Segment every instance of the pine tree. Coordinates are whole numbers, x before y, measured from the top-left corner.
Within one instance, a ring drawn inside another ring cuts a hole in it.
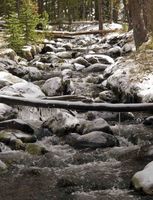
[[[7,19],[6,21],[7,25],[7,33],[9,36],[8,38],[9,46],[14,49],[17,53],[20,53],[22,46],[25,44],[23,36],[23,28],[18,17],[16,13],[12,13]]]
[[[22,24],[24,31],[24,36],[25,42],[27,45],[30,41],[30,43],[35,43],[38,39],[37,33],[35,32],[35,28],[36,26],[39,22],[39,16],[37,12],[37,10],[35,10],[35,6],[29,1],[27,0],[25,1],[24,1],[20,12],[19,19],[21,24]]]

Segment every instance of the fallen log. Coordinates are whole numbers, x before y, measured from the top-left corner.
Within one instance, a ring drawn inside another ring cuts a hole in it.
[[[10,96],[0,95],[0,102],[3,103],[10,105],[15,105],[30,106],[34,107],[51,108],[58,108],[75,110],[92,111],[101,111],[120,112],[125,112],[134,111],[132,112],[141,111],[149,111],[153,110],[153,103],[144,103],[126,104],[120,103],[116,104],[106,103],[91,103],[75,102],[67,101],[51,100],[45,100],[33,98],[29,98],[17,97]]]
[[[88,100],[92,101],[92,100],[84,96],[69,95],[61,95],[63,96],[58,96],[48,97],[44,97],[43,100],[53,100],[68,101],[68,100],[71,101],[83,101]]]
[[[39,34],[45,34],[46,36],[61,37],[67,37],[80,35],[95,34],[99,34],[104,35],[110,33],[119,31],[119,29],[116,29],[112,30],[95,30],[85,31],[75,32],[59,31],[47,31],[37,30],[35,31]]]

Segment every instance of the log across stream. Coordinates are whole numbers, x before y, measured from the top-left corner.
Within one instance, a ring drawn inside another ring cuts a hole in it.
[[[0,95],[0,101],[1,103],[5,103],[9,105],[16,105],[31,106],[35,107],[52,108],[59,108],[76,110],[93,111],[102,111],[121,112],[128,112],[145,111],[149,111],[153,109],[153,103],[129,103],[131,104],[118,103],[114,104],[110,103],[92,103],[76,102],[69,101],[55,100],[47,100],[35,98],[31,98],[15,97],[10,96]]]

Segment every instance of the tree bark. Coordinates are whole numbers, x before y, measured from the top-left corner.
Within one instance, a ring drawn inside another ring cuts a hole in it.
[[[145,111],[149,111],[153,110],[153,103],[146,103],[126,104],[122,104],[100,103],[91,103],[75,102],[67,101],[51,100],[45,100],[33,98],[27,98],[8,96],[0,95],[0,102],[3,103],[10,105],[15,105],[30,106],[34,107],[51,108],[58,108],[75,110],[92,111],[101,111],[120,112],[127,112],[131,111],[132,112]]]
[[[140,0],[129,0],[129,4],[131,9],[132,20],[134,33],[135,44],[137,49],[142,45],[142,43],[147,41],[147,31],[145,25],[143,12],[142,5],[142,1]]]
[[[98,6],[99,14],[99,30],[103,30],[103,0],[98,0],[98,4],[99,8]]]

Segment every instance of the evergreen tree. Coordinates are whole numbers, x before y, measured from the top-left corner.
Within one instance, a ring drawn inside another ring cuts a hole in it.
[[[37,32],[36,34],[35,29],[36,26],[39,22],[39,16],[36,10],[34,5],[30,1],[26,0],[27,1],[24,1],[20,12],[19,19],[21,24],[22,24],[24,32],[24,39],[26,44],[30,43],[29,42],[33,43],[37,41],[38,39]]]
[[[20,53],[22,46],[25,44],[23,36],[23,26],[22,26],[18,17],[16,13],[12,13],[6,21],[7,23],[7,33],[9,36],[8,38],[9,46],[14,49],[17,53]]]

